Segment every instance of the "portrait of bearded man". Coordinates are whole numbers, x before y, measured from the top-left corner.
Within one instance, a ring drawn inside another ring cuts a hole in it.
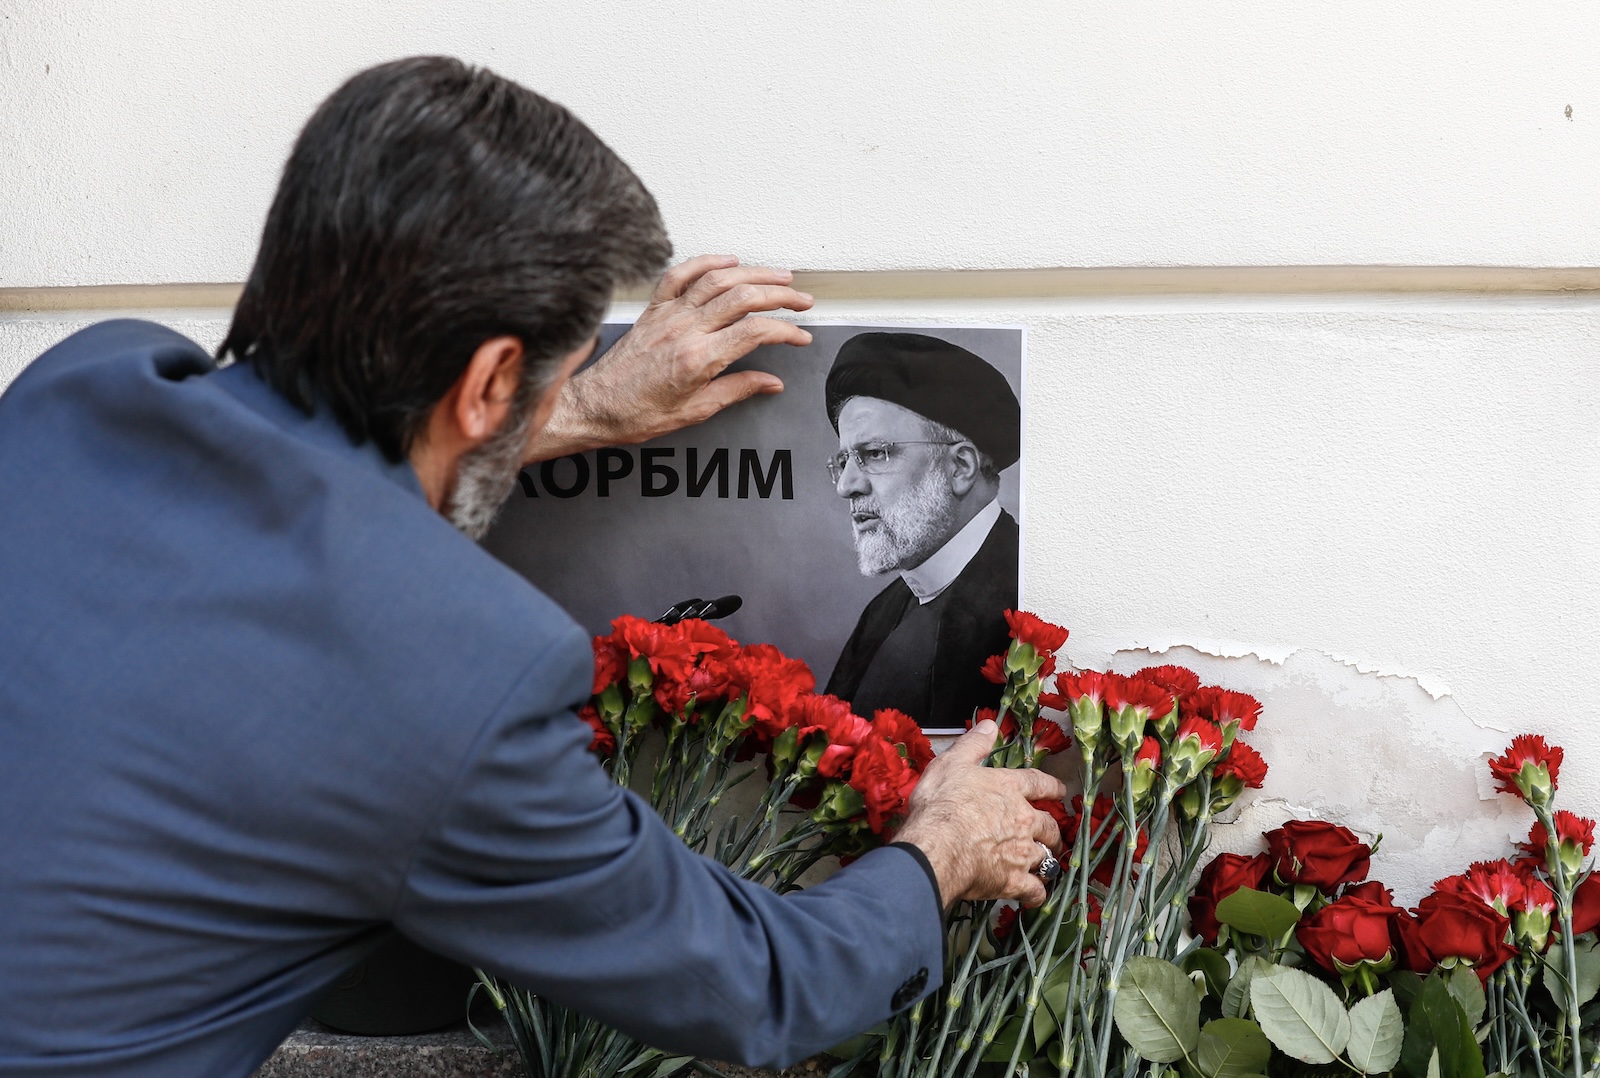
[[[1019,525],[999,504],[1000,474],[1019,461],[1021,419],[1018,398],[1003,374],[972,351],[925,333],[867,332],[852,337],[841,346],[825,382],[828,417],[839,437],[839,449],[828,462],[837,495],[847,503],[859,571],[865,576],[897,575],[864,609],[833,670],[826,691],[852,702],[859,715],[889,706],[909,714],[928,730],[959,730],[978,708],[996,705],[1000,691],[979,673],[988,656],[1004,651],[1009,640],[1003,611],[1017,607]]]

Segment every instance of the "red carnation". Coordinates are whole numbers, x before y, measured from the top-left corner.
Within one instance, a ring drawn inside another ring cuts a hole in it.
[[[599,695],[609,687],[624,681],[627,676],[631,655],[625,643],[615,635],[595,636],[592,644],[595,661],[592,689],[592,695]]]
[[[1063,802],[1051,800],[1037,800],[1029,802],[1035,809],[1045,812],[1054,819],[1062,833],[1066,834],[1067,830],[1071,824],[1072,818]]]
[[[1235,741],[1227,755],[1217,762],[1213,772],[1215,777],[1232,776],[1241,781],[1245,787],[1256,789],[1262,788],[1268,769],[1266,762],[1257,750],[1243,742]]]
[[[1542,806],[1550,804],[1558,784],[1558,775],[1564,752],[1562,748],[1549,746],[1542,736],[1525,734],[1516,736],[1503,755],[1491,759],[1488,765],[1501,791],[1518,794],[1530,805]]]
[[[1600,876],[1590,874],[1573,891],[1573,931],[1576,936],[1600,928]]]
[[[1006,610],[1004,614],[1013,639],[1031,646],[1042,656],[1048,656],[1059,650],[1069,636],[1069,630],[1045,621],[1030,613],[1021,611]]]
[[[1036,751],[1048,754],[1055,754],[1066,750],[1070,745],[1070,740],[1058,722],[1042,717],[1035,720],[1033,732],[1034,742]]]
[[[1203,870],[1188,901],[1192,933],[1210,945],[1216,942],[1220,926],[1215,916],[1216,905],[1242,887],[1262,890],[1271,870],[1271,858],[1265,853],[1248,856],[1232,853],[1223,853],[1216,856]]]
[[[1562,851],[1575,850],[1580,858],[1589,854],[1593,848],[1596,821],[1579,816],[1567,810],[1561,810],[1553,813],[1557,842]],[[1537,819],[1531,826],[1528,840],[1520,845],[1531,857],[1543,860],[1549,847],[1549,836],[1545,825]]]
[[[932,746],[914,718],[895,709],[885,708],[875,712],[871,724],[874,730],[889,743],[898,747],[914,771],[921,773],[934,756]]]
[[[1507,916],[1524,901],[1526,892],[1526,873],[1507,860],[1474,862],[1464,874],[1450,878],[1453,884],[1450,888],[1474,896],[1500,913]]]
[[[1247,731],[1253,730],[1257,723],[1261,708],[1259,701],[1247,694],[1224,689],[1214,686],[1206,686],[1184,695],[1180,703],[1185,716],[1192,715],[1210,719],[1226,731],[1230,727]]]
[[[908,799],[917,782],[917,775],[895,747],[880,738],[870,736],[854,753],[849,785],[863,795],[869,828],[876,834],[882,835],[898,819],[905,815]]]
[[[1363,880],[1369,869],[1371,848],[1346,828],[1318,820],[1302,821],[1290,820],[1281,827],[1265,834],[1277,878],[1285,883],[1308,885],[1328,894],[1342,884]]]
[[[971,729],[985,721],[997,721],[999,728],[999,739],[1008,740],[1017,734],[1019,727],[1016,717],[1008,711],[1003,722],[999,721],[998,712],[993,708],[980,708],[975,711],[973,717],[968,721],[967,729]]]
[[[1195,692],[1200,686],[1199,678],[1194,672],[1184,667],[1175,665],[1163,665],[1143,668],[1134,674],[1134,678],[1153,683],[1174,694],[1185,694]]]
[[[826,746],[817,760],[816,773],[823,778],[841,778],[851,767],[858,750],[866,743],[884,740],[876,736],[871,723],[853,714],[849,704],[833,696],[817,694],[804,697],[797,702],[795,714],[801,742],[806,743],[820,734],[826,740]]]
[[[578,717],[591,727],[593,735],[587,750],[604,759],[611,757],[616,749],[615,737],[603,721],[595,708],[587,705],[578,711]]]
[[[744,647],[728,661],[727,668],[731,687],[747,696],[747,719],[768,743],[791,725],[793,711],[798,701],[815,689],[815,677],[803,662],[789,658],[772,645],[758,644]]]
[[[1056,683],[1057,691],[1066,698],[1069,707],[1082,700],[1098,705],[1104,701],[1106,679],[1118,677],[1091,670],[1086,670],[1058,677]]]
[[[1157,684],[1114,674],[1101,675],[1100,685],[1107,709],[1114,710],[1133,708],[1146,712],[1146,719],[1151,715],[1164,715],[1172,710],[1173,693]]]
[[[1007,681],[1007,674],[1005,668],[1005,657],[1002,653],[989,657],[984,663],[980,670],[981,675],[987,680],[997,685],[1004,685]]]

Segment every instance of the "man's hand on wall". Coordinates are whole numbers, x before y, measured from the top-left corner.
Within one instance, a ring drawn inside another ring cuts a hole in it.
[[[779,392],[784,388],[777,376],[756,370],[725,374],[726,367],[764,344],[809,345],[812,335],[792,323],[756,314],[779,309],[803,311],[812,307],[812,297],[791,287],[793,275],[789,270],[740,265],[735,256],[700,255],[666,271],[633,328],[591,367],[574,376],[561,395],[550,420],[530,445],[527,461],[544,460],[602,446],[639,443],[705,420],[724,408],[752,396]]]
[[[1025,906],[1037,906],[1046,899],[1045,885],[1034,872],[1043,857],[1041,843],[1057,854],[1061,846],[1060,832],[1052,816],[1031,806],[1030,800],[1063,800],[1067,791],[1059,780],[1035,769],[986,768],[982,763],[994,745],[999,730],[993,721],[985,721],[966,733],[928,766],[913,792],[907,821],[895,838],[918,846],[929,859],[939,883],[941,905],[947,907],[956,900],[1019,899]]]

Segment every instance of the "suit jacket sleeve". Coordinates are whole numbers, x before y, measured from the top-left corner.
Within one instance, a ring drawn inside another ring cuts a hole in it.
[[[879,849],[815,888],[785,897],[738,879],[720,865],[690,852],[641,799],[613,784],[586,749],[592,732],[565,709],[586,696],[591,659],[587,641],[574,632],[531,666],[492,720],[408,876],[394,919],[400,929],[425,945],[496,973],[657,1046],[754,1064],[783,1065],[824,1049],[889,1016],[897,990],[920,976],[936,988],[941,975],[942,915],[924,868],[904,849]]]

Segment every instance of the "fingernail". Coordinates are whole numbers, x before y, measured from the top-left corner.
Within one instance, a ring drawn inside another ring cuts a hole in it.
[[[997,731],[997,723],[991,719],[984,719],[977,725],[976,729],[980,730],[987,734]]]
[[[799,298],[805,302],[810,303],[814,302],[814,298],[810,293],[799,292]]]

